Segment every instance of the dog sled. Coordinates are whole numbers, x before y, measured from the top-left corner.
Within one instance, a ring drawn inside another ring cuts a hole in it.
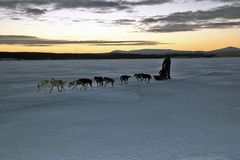
[[[153,76],[155,80],[160,81],[164,80],[168,80],[170,78],[159,76],[161,75],[155,75]]]
[[[168,77],[165,69],[163,69],[159,71],[159,75],[155,75],[153,76],[155,80],[159,81],[164,80],[168,80],[169,78]]]

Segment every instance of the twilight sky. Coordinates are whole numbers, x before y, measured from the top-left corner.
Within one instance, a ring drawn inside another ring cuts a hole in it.
[[[0,51],[22,51],[49,52],[90,53],[98,53],[109,52],[113,50],[155,49],[201,50],[211,50],[231,46],[240,47],[240,0],[0,0]]]

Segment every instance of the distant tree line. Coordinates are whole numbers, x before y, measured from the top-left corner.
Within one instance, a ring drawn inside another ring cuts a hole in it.
[[[0,59],[4,59],[23,60],[69,60],[88,59],[148,59],[159,58],[163,58],[167,55],[169,55],[174,58],[196,58],[205,57],[207,58],[212,57],[216,57],[216,55],[214,54],[210,54],[198,53],[198,52],[190,54],[188,53],[165,54],[159,55],[153,54],[149,55],[143,54],[145,55],[137,54],[120,54],[116,53],[112,54],[113,53],[99,54],[61,54],[49,53],[45,53],[35,52],[37,53],[31,52],[0,52]]]

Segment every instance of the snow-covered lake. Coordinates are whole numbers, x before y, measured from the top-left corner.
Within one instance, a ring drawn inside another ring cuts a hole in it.
[[[0,160],[7,160],[240,160],[240,58],[214,58],[210,59],[200,58],[198,59],[172,59],[172,80],[138,84],[135,78],[131,78],[127,86],[120,86],[119,76],[141,72],[156,74],[161,67],[163,59],[139,60],[93,60],[59,61],[0,61]],[[113,77],[117,82],[115,87],[97,88],[95,82],[93,89],[84,90],[82,89],[72,90],[66,87],[66,91],[61,93],[55,91],[51,94],[43,92],[37,93],[37,84],[38,80],[51,78],[67,80],[74,80],[82,77],[93,78],[93,76],[104,76]]]

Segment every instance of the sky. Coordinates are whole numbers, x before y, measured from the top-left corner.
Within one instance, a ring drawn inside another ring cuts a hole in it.
[[[21,52],[25,51],[30,52],[78,53],[104,53],[116,50],[157,49],[169,49],[199,51],[207,51],[231,46],[240,47],[240,0],[0,0],[0,51]]]

